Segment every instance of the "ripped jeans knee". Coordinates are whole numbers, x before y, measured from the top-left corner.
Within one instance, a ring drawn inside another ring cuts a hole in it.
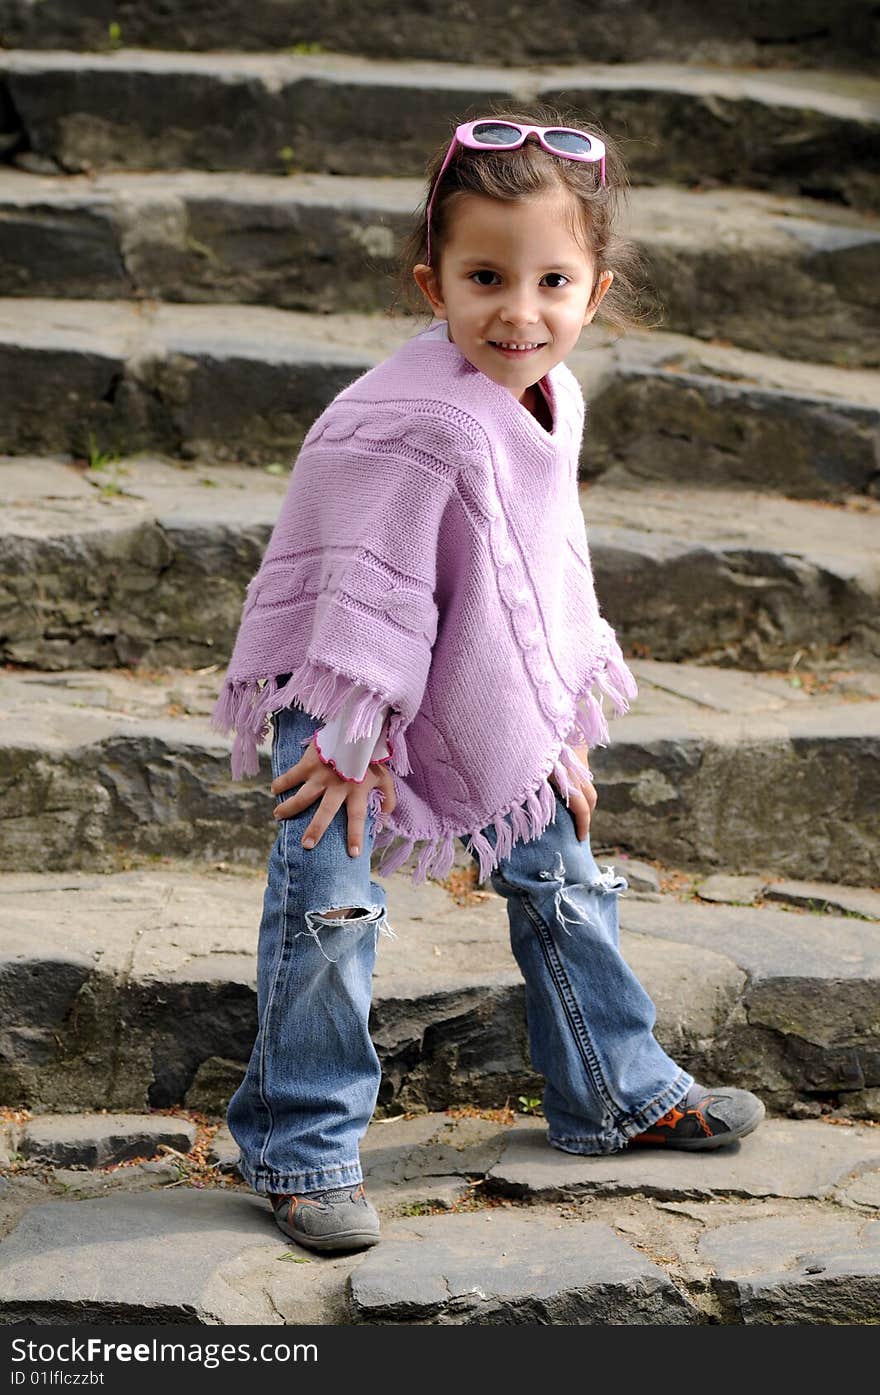
[[[372,929],[377,947],[380,934],[393,940],[397,936],[388,923],[386,905],[377,905],[349,907],[343,908],[332,907],[322,910],[308,909],[303,912],[306,928],[297,932],[294,938],[310,936],[328,962],[338,962],[339,957],[327,954],[322,938],[326,939],[333,932],[341,931],[349,935],[357,934]]]
[[[571,926],[577,926],[583,923],[586,908],[583,899],[578,899],[575,894],[579,891],[606,896],[628,890],[629,883],[624,876],[616,872],[613,866],[607,865],[601,868],[596,863],[596,874],[586,880],[578,882],[568,881],[562,853],[556,850],[552,868],[539,870],[537,876],[539,880],[553,885],[556,917],[559,924],[566,933],[571,933]]]

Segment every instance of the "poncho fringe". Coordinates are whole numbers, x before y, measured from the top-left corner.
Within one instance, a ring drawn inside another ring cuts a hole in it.
[[[259,745],[271,734],[270,715],[277,711],[296,704],[320,721],[330,721],[345,704],[354,684],[348,676],[305,660],[280,687],[275,677],[261,680],[226,681],[210,718],[211,727],[226,735],[235,731],[231,760],[232,779],[259,774]],[[344,741],[358,740],[369,733],[379,712],[389,705],[389,698],[371,689],[355,706],[344,731]],[[404,714],[392,709],[388,726],[388,742],[394,748],[389,765],[401,777],[411,772],[403,729],[409,722]]]
[[[429,840],[406,838],[383,826],[378,812],[373,849],[384,852],[375,869],[384,877],[399,869],[418,850],[412,881],[418,885],[430,877],[441,880],[448,876],[454,864],[456,838],[465,838],[467,850],[479,860],[478,880],[481,884],[509,853],[514,841],[536,840],[555,816],[555,793],[549,779],[553,777],[565,802],[582,781],[592,781],[592,774],[569,741],[565,741],[538,785],[478,828],[445,830]],[[270,735],[270,714],[292,705],[300,706],[317,720],[328,721],[340,711],[354,685],[352,678],[306,661],[280,687],[274,677],[262,681],[226,682],[211,717],[211,727],[225,734],[236,733],[232,751],[232,777],[259,774],[258,745]],[[594,686],[611,700],[617,715],[625,714],[638,691],[615,637],[587,691],[577,696],[571,738],[589,747],[609,745],[610,734],[601,701],[591,692]],[[347,742],[368,735],[379,712],[388,706],[388,698],[372,690],[355,706],[343,736]],[[404,731],[409,719],[392,707],[388,725],[388,743],[392,753],[387,765],[398,775],[410,774]],[[482,830],[489,824],[494,828],[497,842],[494,849]],[[373,790],[368,805],[376,813],[378,796]]]

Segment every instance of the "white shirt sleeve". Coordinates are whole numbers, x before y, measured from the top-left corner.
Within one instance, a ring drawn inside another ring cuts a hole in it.
[[[354,741],[345,741],[343,735],[354,707],[360,698],[366,694],[367,688],[354,687],[339,712],[315,733],[314,742],[319,755],[323,762],[332,766],[344,779],[360,782],[364,779],[370,762],[387,762],[391,754],[386,735],[389,708],[385,706],[376,716],[369,734]]]

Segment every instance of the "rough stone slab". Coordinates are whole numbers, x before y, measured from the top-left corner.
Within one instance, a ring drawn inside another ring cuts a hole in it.
[[[659,660],[698,659],[709,664],[730,661],[743,669],[787,667],[799,650],[826,659],[846,642],[876,665],[880,657],[880,568],[877,563],[877,540],[880,535],[880,500],[860,508],[762,496],[750,491],[675,488],[642,482],[636,488],[613,484],[608,478],[580,490],[592,557],[602,572],[596,587],[633,650]]]
[[[9,1322],[193,1324],[338,1324],[348,1321],[345,1281],[360,1255],[314,1257],[280,1236],[265,1201],[242,1191],[215,1191],[178,1187],[170,1190],[40,1204],[40,1188],[32,1188],[30,1196],[10,1203],[15,1227],[0,1246],[0,1320]]]
[[[318,1259],[279,1238],[265,1203],[244,1192],[184,1189],[45,1203],[46,1185],[19,1178],[0,1200],[7,1235],[0,1245],[0,1313],[7,1322],[314,1323],[482,1323],[665,1324],[707,1320],[684,1294],[714,1287],[723,1322],[816,1320],[863,1321],[876,1273],[876,1223],[849,1210],[836,1212],[797,1200],[661,1202],[612,1194],[578,1207],[535,1204],[519,1210],[507,1203],[464,1214],[413,1215],[423,1204],[407,1183],[398,1183],[381,1197],[383,1243],[365,1254]],[[422,1178],[424,1195],[436,1183],[438,1192],[452,1179]],[[169,1284],[167,1257],[172,1248],[178,1263]],[[691,1169],[706,1159],[678,1158]],[[819,1293],[804,1284],[826,1284]],[[369,1182],[374,1198],[382,1185]]]
[[[880,1123],[880,1086],[855,1092],[847,1099],[847,1112],[850,1117],[868,1120]]]
[[[0,1244],[0,1313],[5,1322],[106,1322],[276,1324],[280,1318],[265,1293],[240,1284],[239,1271],[254,1258],[272,1263],[284,1248],[265,1203],[249,1195],[182,1188],[170,1192],[112,1196],[80,1202],[51,1202],[29,1209],[14,1232]]]
[[[728,1196],[748,1198],[780,1197],[820,1199],[831,1196],[855,1175],[872,1187],[880,1177],[880,1135],[876,1129],[827,1125],[819,1122],[766,1119],[753,1133],[735,1145],[700,1154],[659,1148],[635,1147],[608,1155],[587,1157],[566,1153],[547,1145],[544,1126],[521,1120],[507,1133],[500,1161],[486,1174],[490,1188],[508,1195],[546,1201],[586,1195],[638,1193],[669,1201],[697,1200]]]
[[[391,275],[396,242],[404,234],[420,196],[418,181],[306,174],[285,177],[193,171],[149,172],[38,178],[8,167],[0,170],[0,250],[6,253],[0,272],[0,294],[96,299],[144,296],[172,301],[255,303],[314,313],[382,311],[388,302],[384,274]]]
[[[223,1172],[231,1172],[235,1169],[239,1156],[239,1149],[227,1125],[222,1125],[218,1130],[213,1139],[207,1153],[208,1162],[215,1165]]]
[[[371,1198],[382,1213],[403,1212],[412,1207],[444,1206],[448,1208],[468,1194],[471,1180],[480,1179],[499,1157],[511,1124],[477,1115],[442,1113],[372,1120],[361,1145],[361,1161]],[[62,1131],[52,1127],[58,1119],[67,1119],[66,1134],[86,1133],[95,1119],[101,1120],[106,1137],[130,1138],[138,1116],[105,1113],[101,1115],[40,1116],[21,1129],[26,1144],[19,1151],[30,1160],[54,1162],[50,1183],[71,1193],[99,1195],[119,1187],[130,1189],[177,1181],[180,1173],[172,1158],[138,1164],[103,1172],[57,1164],[76,1160],[52,1155],[51,1146],[33,1147],[41,1135],[54,1135]],[[217,1129],[206,1159],[223,1173],[235,1175],[240,1150],[226,1124]],[[181,1125],[176,1136],[170,1126],[163,1141],[180,1151],[188,1151],[195,1139],[196,1127],[185,1120],[167,1117],[164,1122]],[[118,1159],[105,1157],[98,1163],[83,1159],[86,1166],[105,1168]],[[164,1120],[146,1115],[147,1125],[157,1125]],[[58,1141],[50,1136],[48,1144]]]
[[[450,1210],[470,1195],[472,1180],[481,1178],[500,1154],[505,1133],[510,1126],[479,1117],[456,1118],[446,1113],[428,1113],[417,1117],[373,1119],[360,1146],[360,1157],[368,1195],[382,1217],[421,1214],[430,1208]]]
[[[96,176],[39,177],[0,167],[0,295],[98,299],[136,296],[176,301],[257,303],[320,314],[384,310],[397,247],[423,194],[420,180],[301,174],[287,177],[198,171],[111,173]],[[741,190],[660,188],[635,188],[622,225],[647,257],[651,282],[663,304],[665,329],[707,340],[723,339],[755,351],[848,366],[879,366],[878,310],[872,288],[880,274],[880,236],[875,221],[826,202]]]
[[[695,889],[700,900],[714,903],[751,905],[762,898],[766,885],[764,878],[757,876],[739,876],[722,873],[716,873],[699,881]]]
[[[658,858],[670,865],[705,872],[709,867],[774,877],[807,877],[872,887],[876,882],[876,810],[880,798],[877,758],[879,736],[876,702],[842,704],[833,715],[817,706],[809,713],[731,715],[726,718],[692,709],[675,726],[634,710],[612,734],[613,746],[596,758],[600,796],[594,824],[603,842]]]
[[[182,1100],[188,1109],[198,1111],[209,1116],[224,1115],[231,1098],[241,1082],[244,1073],[242,1063],[222,1056],[207,1056],[198,1066]]]
[[[511,1126],[485,1117],[457,1117],[442,1113],[430,1113],[416,1118],[376,1120],[372,1122],[361,1144],[361,1159],[365,1177],[371,1186],[375,1183],[398,1184],[425,1178],[483,1176],[499,1161]]]
[[[613,471],[611,478],[679,484],[691,481],[704,487],[771,490],[792,498],[844,499],[852,492],[878,493],[877,464],[871,453],[878,399],[876,374],[856,369],[835,369],[658,331],[625,338],[612,348],[587,347],[588,339],[569,358],[591,407],[589,432],[585,435],[582,473],[589,476]]]
[[[588,14],[559,0],[546,0],[542,25],[534,25],[528,10],[513,9],[503,0],[481,4],[477,25],[470,12],[419,10],[397,0],[374,12],[357,5],[338,5],[328,12],[298,0],[279,5],[276,0],[176,0],[119,0],[112,8],[125,43],[172,49],[286,49],[295,33],[298,42],[320,49],[381,57],[432,59],[441,53],[472,64],[565,61],[574,53],[590,52],[596,62],[638,61],[652,58],[761,66],[816,66],[825,63],[863,68],[876,52],[876,36],[862,0],[843,0],[831,10],[814,0],[800,0],[795,8],[781,0],[764,1],[756,12],[714,7],[695,9],[685,0],[665,4],[661,15],[639,3],[596,0]],[[0,39],[8,47],[106,50],[108,45],[106,0],[39,0],[0,0]]]
[[[545,65],[539,69],[412,61],[405,64],[339,54],[167,54],[128,49],[101,55],[19,50],[0,55],[0,72],[21,126],[21,145],[74,171],[90,167],[248,169],[282,174],[289,167],[343,174],[422,174],[425,149],[440,141],[449,114],[488,97],[514,102],[526,98],[601,107],[611,128],[639,130],[640,138],[628,155],[635,183],[686,183],[709,179],[795,193],[821,193],[853,206],[878,206],[876,132],[880,119],[880,86],[876,79],[827,71],[771,73],[673,64]],[[351,111],[358,115],[358,140],[351,140]]]
[[[7,614],[0,652],[9,662],[45,667],[200,666],[229,654],[236,635],[244,592],[260,561],[288,485],[288,466],[275,475],[235,467],[183,464],[141,455],[91,471],[56,459],[0,457],[0,477],[5,503],[0,533],[0,610]],[[627,645],[660,661],[737,662],[750,669],[785,667],[795,655],[826,663],[845,642],[852,659],[880,666],[880,573],[876,561],[880,500],[840,506],[717,489],[615,484],[607,478],[579,487],[598,592]],[[725,704],[733,708],[737,694],[728,690]],[[204,595],[204,605],[193,606],[193,594]]]
[[[458,1206],[472,1196],[472,1187],[468,1181],[454,1176],[444,1176],[434,1177],[430,1175],[409,1182],[392,1184],[380,1179],[369,1184],[369,1196],[383,1220],[392,1218],[424,1215],[455,1211]]]
[[[877,679],[865,669],[837,693],[833,669],[830,690],[808,698],[782,675],[757,675],[632,659],[640,695],[626,719],[611,720],[612,745],[592,755],[601,797],[593,821],[593,841],[704,873],[712,866],[773,877],[822,877],[856,886],[876,882],[876,810],[880,797],[876,753],[880,736],[880,707],[871,689]],[[208,719],[222,676],[209,665],[206,673],[157,675],[157,682],[115,673],[0,673],[0,767],[18,784],[0,799],[0,866],[37,871],[71,866],[112,870],[127,853],[190,855],[264,866],[273,840],[268,752],[263,776],[233,784],[229,776],[229,741],[211,730]],[[840,817],[828,818],[830,789]]]
[[[262,892],[262,878],[176,871],[95,878],[3,879],[3,899],[15,929],[6,941],[4,978],[15,1001],[6,1050],[7,1090],[49,1103],[133,1103],[191,1101],[190,1083],[206,1059],[222,1050],[239,1056],[229,1063],[227,1097],[240,1081],[253,1038],[253,959]],[[509,952],[505,909],[494,894],[474,908],[459,908],[437,887],[415,889],[402,874],[388,886],[392,919],[400,935],[391,952],[382,942],[376,974],[373,1029],[384,1064],[383,1103],[476,1102],[499,1104],[534,1087],[526,1062],[521,980]],[[651,973],[666,1042],[711,1038],[742,983],[738,972],[713,953],[653,953],[650,941],[635,944],[636,966]],[[75,944],[81,969],[48,1012],[41,987],[49,973],[59,979],[59,956]],[[65,933],[51,936],[53,899],[66,907]],[[117,948],[108,956],[102,930],[110,904]],[[685,1023],[681,1018],[681,975],[692,975]],[[58,1041],[67,1051],[65,1071],[58,1073]],[[118,1060],[115,1043],[122,1030],[127,1046]],[[80,1036],[70,1035],[75,1010]]]
[[[231,650],[245,586],[258,567],[287,484],[287,477],[261,476],[237,467],[198,467],[146,459],[85,472],[71,464],[25,459],[0,463],[5,525],[0,533],[0,605],[8,615],[2,653],[13,661],[46,667],[186,664],[203,667]]]
[[[0,449],[17,453],[68,452],[88,460],[96,450],[119,456],[152,449],[176,455],[259,464],[292,457],[316,416],[342,388],[387,356],[424,324],[409,315],[327,314],[316,315],[258,305],[194,305],[92,300],[64,301],[11,297],[0,301]],[[875,372],[787,359],[658,331],[628,335],[615,344],[607,332],[596,326],[569,358],[591,408],[581,464],[585,478],[616,470],[645,483],[652,481],[844,501],[852,494],[880,492],[875,446],[880,409]]]
[[[877,354],[868,341],[876,338],[876,260],[879,250],[876,223],[859,220],[850,209],[833,211],[824,200],[798,200],[748,189],[683,189],[660,187],[635,189],[626,229],[647,258],[650,281],[664,307],[664,327],[703,340],[721,339],[757,352],[852,366],[877,364]]]
[[[0,274],[0,295],[55,296],[58,269],[63,267],[68,297],[125,297],[133,291],[123,258],[114,202],[107,194],[80,192],[78,198],[56,177],[41,178],[20,170],[4,169],[0,171],[0,253],[4,262]]]
[[[264,884],[263,873],[204,871],[170,864],[106,877],[73,872],[0,875],[0,899],[5,926],[0,982],[0,1078],[5,1099],[47,1108],[138,1109],[192,1102],[200,1071],[215,1075],[212,1111],[221,1112],[243,1075],[255,1032],[254,959]],[[658,1007],[657,1037],[697,1077],[753,1087],[782,1109],[815,1091],[860,1093],[880,1086],[880,1053],[876,1028],[880,970],[872,927],[863,921],[774,910],[692,905],[668,896],[644,901],[626,894],[620,900],[623,951]],[[380,939],[370,1025],[383,1067],[380,1105],[402,1111],[464,1104],[495,1108],[540,1090],[540,1081],[529,1065],[522,979],[509,950],[506,905],[491,890],[462,907],[436,882],[415,888],[404,871],[387,880],[386,893],[396,941]],[[443,1172],[435,1150],[422,1171]]]
[[[815,982],[835,976],[852,991],[855,1009],[857,981],[871,979],[880,972],[880,944],[873,927],[850,917],[798,914],[773,908],[706,907],[665,897],[659,904],[623,897],[620,902],[620,922],[629,931],[708,949],[722,950],[752,979],[752,989],[775,978],[787,981]],[[817,1042],[824,1039],[823,1005],[815,1003],[808,1038]]]
[[[828,883],[799,881],[789,881],[769,884],[764,891],[764,899],[807,909],[855,916],[874,921],[880,920],[880,891],[854,887],[840,888]]]
[[[496,1211],[423,1218],[403,1239],[401,1222],[392,1238],[373,1249],[351,1275],[352,1318],[360,1322],[383,1323],[400,1321],[482,1325],[515,1323],[624,1325],[646,1323],[677,1325],[700,1322],[700,1314],[659,1268],[619,1239],[608,1226],[588,1224],[550,1231],[534,1218]]]
[[[17,452],[64,451],[89,461],[95,451],[118,455],[152,448],[178,456],[202,455],[271,463],[298,449],[311,423],[336,394],[394,348],[407,335],[373,317],[335,316],[322,322],[320,340],[316,340],[314,318],[259,306],[141,306],[119,302],[11,299],[0,303],[0,448]]]
[[[624,955],[638,977],[647,987],[657,1010],[657,1032],[669,1054],[695,1071],[706,1061],[712,1060],[713,1066],[722,1041],[727,1039],[731,1023],[739,1020],[747,990],[746,977],[720,939],[713,948],[703,947],[696,958],[694,948],[684,943],[675,948],[646,934],[632,934],[624,930],[621,941]],[[669,898],[651,898],[650,905]]]
[[[187,1120],[164,1116],[109,1114],[38,1115],[22,1127],[18,1150],[24,1157],[63,1166],[79,1164],[92,1168],[99,1168],[138,1157],[150,1158],[160,1152],[163,1145],[187,1154],[196,1142],[197,1126]]]
[[[759,901],[788,905],[800,909],[855,916],[867,920],[880,920],[880,892],[866,888],[841,886],[826,882],[799,881],[771,882],[759,876],[746,877],[723,874],[714,874],[699,882],[696,890],[700,900],[731,904],[753,904]]]
[[[856,1324],[876,1322],[880,1295],[880,1221],[828,1215],[815,1215],[808,1218],[771,1218],[711,1229],[700,1243],[700,1255],[716,1270],[712,1284],[730,1319],[746,1323]]]
[[[880,1212],[880,1170],[875,1170],[863,1175],[857,1176],[839,1192],[837,1199],[847,1204],[863,1208],[869,1207]]]
[[[706,948],[723,946],[725,955],[749,977],[740,1015],[733,1014],[716,1040],[710,1063],[711,1079],[747,1087],[758,1060],[768,1096],[779,1105],[789,1083],[798,1078],[806,1092],[859,1092],[880,1084],[880,1064],[875,1035],[878,1012],[878,971],[880,951],[873,926],[851,917],[817,916],[776,910],[718,906],[704,908],[680,903],[672,913],[668,903],[652,904],[623,900],[620,923],[631,932]]]
[[[95,1171],[56,1167],[51,1174],[52,1190],[63,1189],[65,1195],[73,1198],[102,1196],[118,1190],[135,1192],[178,1183],[182,1174],[172,1161],[150,1161],[111,1171]]]

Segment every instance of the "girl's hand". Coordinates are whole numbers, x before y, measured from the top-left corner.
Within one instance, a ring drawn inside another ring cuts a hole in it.
[[[576,781],[576,777],[569,776],[572,785],[577,784],[577,788],[571,788],[568,797],[568,808],[575,822],[577,839],[584,842],[589,832],[592,813],[598,801],[598,796],[594,785],[588,781]],[[589,765],[589,748],[585,746],[574,747],[575,752],[585,765]]]
[[[305,750],[300,760],[272,781],[270,788],[275,795],[299,785],[294,795],[275,807],[272,815],[277,819],[293,817],[320,799],[320,804],[302,837],[302,846],[309,849],[317,844],[343,804],[347,806],[348,850],[351,856],[358,856],[364,844],[367,805],[372,789],[378,786],[382,792],[382,813],[390,813],[397,803],[392,778],[385,764],[370,764],[362,782],[347,780],[322,761],[313,742]]]

